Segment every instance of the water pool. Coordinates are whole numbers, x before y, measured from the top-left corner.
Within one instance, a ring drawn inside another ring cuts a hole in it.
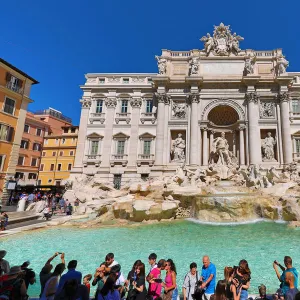
[[[116,259],[122,266],[122,270],[126,276],[136,258],[140,259],[147,265],[147,258],[150,252],[156,252],[159,258],[172,258],[176,263],[178,274],[178,283],[181,289],[182,282],[191,262],[195,261],[200,267],[203,254],[208,254],[217,268],[217,280],[223,279],[223,267],[237,265],[240,259],[244,258],[248,260],[252,273],[250,293],[256,293],[259,284],[264,283],[267,287],[269,292],[273,292],[279,285],[271,263],[276,259],[282,262],[284,255],[290,255],[293,259],[295,268],[300,269],[300,231],[289,228],[284,224],[280,224],[265,222],[254,224],[231,226],[216,226],[199,224],[187,221],[179,222],[133,227],[86,229],[81,229],[65,227],[29,232],[0,239],[0,248],[8,250],[6,258],[12,265],[17,265],[27,260],[31,261],[31,266],[38,274],[42,266],[51,255],[57,251],[66,252],[66,261],[73,259],[78,259],[78,268],[83,274],[94,273],[95,269],[104,259],[107,252],[114,252]],[[28,295],[35,296],[39,294],[40,287],[38,281],[34,286],[30,286]],[[60,259],[56,258],[54,264],[58,263]]]

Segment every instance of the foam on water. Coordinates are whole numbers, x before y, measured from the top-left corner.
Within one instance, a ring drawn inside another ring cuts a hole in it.
[[[198,219],[194,218],[186,218],[185,220],[195,223],[206,225],[217,226],[234,226],[243,225],[254,224],[262,222],[269,222],[281,224],[286,224],[287,222],[280,219],[280,220],[273,221],[268,219],[260,218],[255,219],[251,220],[236,222],[214,222],[202,221]]]

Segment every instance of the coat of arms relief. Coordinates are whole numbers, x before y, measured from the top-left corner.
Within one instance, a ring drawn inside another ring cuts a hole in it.
[[[235,33],[231,33],[230,25],[226,26],[222,23],[218,26],[214,26],[214,32],[212,37],[209,33],[200,39],[202,41],[206,44],[204,50],[208,57],[211,52],[215,55],[222,56],[227,56],[231,54],[238,55],[241,50],[239,47],[239,42],[245,39]]]

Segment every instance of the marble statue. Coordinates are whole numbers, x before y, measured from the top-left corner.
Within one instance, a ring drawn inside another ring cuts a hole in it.
[[[193,57],[190,61],[190,75],[196,75],[198,74],[199,66],[199,58],[197,57]]]
[[[275,178],[278,179],[280,179],[280,175],[276,172],[276,170],[274,166],[270,167],[272,168],[267,169],[266,177],[267,177],[269,182],[273,185],[275,185]]]
[[[286,73],[286,69],[289,65],[289,63],[282,54],[281,54],[276,57],[276,64],[274,68],[272,68],[272,72],[274,69],[276,74],[278,76],[280,76]]]
[[[179,133],[176,139],[173,141],[171,150],[171,154],[173,158],[172,161],[184,161],[185,159],[185,150],[186,144],[185,146],[185,141],[182,137],[182,135],[183,134]]]
[[[182,183],[186,184],[188,180],[188,177],[186,175],[186,169],[185,162],[182,163],[182,164],[177,167],[175,173],[171,178],[171,183],[174,182],[180,185],[184,184]]]
[[[172,108],[173,112],[173,116],[176,118],[183,119],[186,117],[187,104],[185,103],[181,103],[173,102]]]
[[[254,72],[254,66],[256,61],[256,57],[255,54],[250,54],[245,60],[245,72],[248,76],[248,74],[253,74]]]
[[[265,186],[263,181],[263,177],[260,171],[260,166],[258,165],[251,165],[247,170],[243,169],[240,170],[239,173],[244,176],[243,177],[245,181],[247,187],[262,188]]]
[[[158,107],[154,106],[152,108],[152,113],[155,114],[156,114],[157,110],[157,108]]]
[[[221,137],[218,137],[213,140],[214,148],[216,149],[215,152],[218,156],[218,159],[217,164],[226,165],[230,165],[231,163],[231,159],[232,155],[229,150],[229,145],[227,140],[225,137],[225,132],[221,132]]]
[[[275,161],[274,152],[274,147],[276,143],[276,141],[272,136],[271,132],[269,132],[268,131],[267,136],[262,143],[263,155],[263,161]]]
[[[191,169],[186,168],[187,174],[190,180],[191,187],[192,186],[196,186],[198,182],[199,182],[206,177],[205,171],[199,168],[194,171],[189,170]]]
[[[226,56],[232,54],[238,55],[241,50],[239,46],[240,41],[244,40],[244,38],[234,33],[232,35],[231,31],[230,26],[226,26],[222,23],[218,26],[214,26],[213,38],[208,32],[206,36],[203,36],[200,40],[205,43],[204,53],[208,56],[212,50],[214,55]]]
[[[157,58],[158,66],[159,73],[160,75],[164,75],[166,74],[167,66],[167,60],[163,58],[158,57],[160,56],[155,56],[156,60]]]

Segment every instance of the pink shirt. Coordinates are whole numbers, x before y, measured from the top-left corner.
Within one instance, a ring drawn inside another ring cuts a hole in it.
[[[171,271],[168,275],[168,272],[165,278],[165,284],[167,288],[171,287],[173,285],[172,278],[172,274]]]
[[[160,296],[162,288],[162,285],[163,284],[154,282],[149,284],[148,294],[153,296],[153,299],[155,299]],[[156,268],[155,268],[149,273],[151,274],[153,279],[157,279],[160,278],[160,273],[161,275],[160,269]]]

